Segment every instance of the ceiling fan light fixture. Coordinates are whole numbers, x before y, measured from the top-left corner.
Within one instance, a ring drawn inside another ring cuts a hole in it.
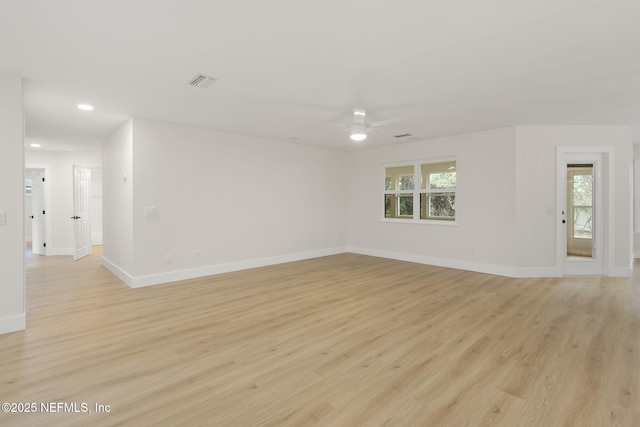
[[[364,125],[355,124],[351,126],[350,133],[350,138],[355,141],[359,142],[362,141],[367,138],[366,129]]]

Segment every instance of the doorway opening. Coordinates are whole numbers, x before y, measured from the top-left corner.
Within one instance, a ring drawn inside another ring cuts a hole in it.
[[[50,191],[50,174],[48,166],[42,166],[30,165],[25,170],[25,219],[24,236],[27,256],[46,256],[48,253],[47,243],[51,234],[51,214]]]

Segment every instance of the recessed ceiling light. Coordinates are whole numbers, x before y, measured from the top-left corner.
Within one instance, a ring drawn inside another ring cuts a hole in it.
[[[30,147],[36,148],[40,148],[41,146],[41,145],[36,143],[32,143],[31,142]]]
[[[78,104],[77,106],[80,110],[87,111],[91,111],[95,108],[94,107],[88,104]]]

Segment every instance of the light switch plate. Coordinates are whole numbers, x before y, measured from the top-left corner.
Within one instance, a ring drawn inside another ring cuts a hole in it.
[[[0,211],[0,226],[2,226],[6,225],[6,211],[2,211],[1,213]]]

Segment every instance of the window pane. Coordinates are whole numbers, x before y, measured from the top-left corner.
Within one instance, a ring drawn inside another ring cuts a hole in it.
[[[591,206],[593,198],[592,196],[593,192],[593,176],[590,174],[586,175],[573,175],[573,204],[581,206]]]
[[[421,219],[450,220],[455,220],[455,193],[448,193],[428,194],[422,193],[420,199]]]
[[[402,190],[413,190],[414,188],[414,176],[412,175],[402,175],[398,177],[398,183],[397,190],[401,191]]]
[[[449,172],[447,173],[434,173],[429,175],[429,189],[456,189],[456,172]]]
[[[413,194],[385,194],[385,218],[398,218],[409,219],[413,218]]]
[[[399,216],[413,216],[413,195],[399,195],[398,200],[398,210]]]
[[[448,162],[432,163],[424,163],[420,165],[421,179],[421,189],[456,189],[456,161],[446,161]]]
[[[390,191],[413,190],[415,186],[414,183],[414,165],[408,165],[404,166],[385,167],[385,191]]]
[[[574,207],[574,238],[579,238],[592,239],[592,207]]]
[[[395,205],[396,195],[392,194],[388,194],[386,195],[385,196],[385,218],[392,218],[396,216],[395,213]]]

